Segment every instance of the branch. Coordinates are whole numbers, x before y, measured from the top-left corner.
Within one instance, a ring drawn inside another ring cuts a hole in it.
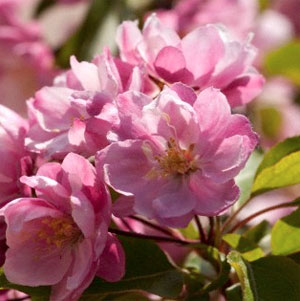
[[[295,207],[299,206],[299,201],[295,201],[291,202],[288,202],[282,203],[278,205],[272,206],[259,211],[251,215],[243,220],[239,222],[228,231],[228,233],[231,233],[242,227],[248,223],[251,220],[257,217],[258,216],[263,214],[267,212],[283,208],[291,207]]]
[[[250,201],[252,199],[250,198],[244,202],[232,215],[228,217],[228,218],[223,225],[220,231],[222,232],[220,233],[223,233],[229,225],[241,211]]]
[[[109,232],[119,235],[130,237],[132,237],[140,239],[144,239],[153,240],[157,242],[168,242],[177,243],[183,245],[191,245],[189,244],[194,243],[196,242],[191,242],[178,239],[169,237],[164,237],[152,235],[148,235],[132,232],[125,231],[117,229],[109,228]]]
[[[133,219],[142,223],[149,227],[161,232],[169,236],[174,236],[171,230],[162,227],[162,226],[152,223],[151,222],[139,217],[133,216],[129,216],[129,218]]]
[[[194,218],[198,229],[198,231],[200,235],[200,242],[205,243],[207,242],[206,234],[205,233],[201,223],[200,219],[196,214]]]

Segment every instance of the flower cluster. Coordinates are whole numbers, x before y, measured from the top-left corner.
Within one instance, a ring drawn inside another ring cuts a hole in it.
[[[117,216],[139,215],[168,227],[185,227],[195,215],[214,216],[224,213],[239,198],[239,189],[233,179],[245,165],[258,140],[257,135],[252,129],[249,120],[243,115],[233,113],[232,108],[249,103],[261,92],[265,78],[252,66],[257,51],[248,39],[242,41],[234,39],[225,28],[216,24],[201,26],[181,38],[175,31],[162,24],[156,16],[152,15],[148,18],[142,31],[138,29],[136,22],[126,21],[119,27],[116,38],[121,57],[113,57],[107,48],[90,62],[80,62],[73,56],[70,60],[71,68],[55,78],[53,85],[41,88],[27,103],[28,120],[24,119],[5,107],[0,106],[0,140],[1,144],[0,181],[0,193],[3,242],[7,249],[4,258],[4,273],[11,283],[29,286],[51,285],[51,300],[77,300],[96,276],[111,282],[120,280],[125,272],[125,256],[121,244],[109,229],[113,212]],[[113,207],[110,191],[121,195]]]
[[[13,109],[22,115],[26,115],[26,106],[25,101],[38,89],[45,85],[50,84],[54,76],[55,72],[53,68],[53,56],[52,51],[47,44],[43,41],[41,29],[38,23],[33,21],[27,22],[22,19],[20,11],[22,1],[10,0],[0,1],[0,55],[6,59],[1,60],[0,67],[0,86],[1,96],[0,104],[3,104]]]

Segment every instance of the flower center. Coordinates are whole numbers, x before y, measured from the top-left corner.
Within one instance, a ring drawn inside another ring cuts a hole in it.
[[[159,172],[160,176],[165,177],[172,175],[177,176],[189,174],[196,171],[198,168],[196,165],[195,158],[193,154],[194,145],[193,144],[187,149],[181,149],[173,138],[168,141],[167,148],[164,154],[155,156],[155,160],[159,163]]]
[[[42,220],[42,226],[41,230],[37,233],[38,240],[46,243],[49,247],[54,246],[60,248],[66,245],[71,245],[77,242],[81,238],[82,234],[80,230],[71,217],[61,217],[57,218],[47,217]]]

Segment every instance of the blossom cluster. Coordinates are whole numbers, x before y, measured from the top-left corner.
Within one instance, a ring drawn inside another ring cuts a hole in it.
[[[52,86],[42,87],[27,103],[27,120],[4,106],[0,106],[0,139],[1,143],[0,188],[2,235],[4,271],[7,278],[12,283],[29,286],[52,285],[51,300],[77,300],[96,276],[111,282],[120,280],[125,272],[125,256],[121,244],[109,230],[113,211],[115,216],[140,215],[169,227],[185,227],[195,215],[214,216],[224,213],[238,198],[240,190],[233,179],[245,165],[249,156],[256,147],[258,138],[246,116],[232,113],[232,108],[251,102],[262,90],[264,78],[253,66],[256,50],[247,37],[244,41],[236,40],[223,26],[212,24],[197,27],[182,38],[173,30],[162,23],[155,15],[151,15],[140,32],[136,22],[126,21],[120,25],[116,37],[121,57],[114,57],[107,48],[90,62],[80,62],[73,56],[70,60],[71,68],[56,77]],[[113,206],[110,194],[111,189],[121,195]]]

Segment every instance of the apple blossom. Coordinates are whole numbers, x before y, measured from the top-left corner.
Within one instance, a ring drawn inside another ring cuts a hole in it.
[[[0,67],[0,79],[1,103],[15,110],[24,116],[26,112],[26,106],[25,101],[34,94],[36,90],[51,82],[54,76],[53,59],[52,52],[48,46],[42,39],[41,29],[38,23],[32,21],[28,22],[22,20],[18,11],[22,1],[14,1],[9,0],[0,2],[0,55],[6,59],[1,60]]]
[[[122,248],[118,241],[107,231],[110,220],[111,203],[109,193],[103,184],[96,176],[94,167],[85,159],[77,154],[69,153],[61,163],[46,163],[39,169],[36,176],[20,178],[22,182],[35,189],[37,198],[20,198],[11,202],[1,210],[7,224],[6,234],[8,249],[4,266],[4,271],[7,279],[13,283],[30,286],[51,285],[52,289],[50,300],[78,300],[83,291],[91,282],[96,274],[108,281],[117,281],[124,275],[124,256]]]
[[[142,32],[138,28],[136,23],[131,21],[126,21],[119,27],[117,35],[117,41],[120,51],[121,58],[126,61],[133,64],[138,64],[142,63],[146,66],[149,73],[158,80],[169,83],[181,82],[191,86],[197,90],[202,90],[211,86],[221,89],[223,93],[227,96],[229,102],[232,107],[242,105],[251,101],[259,94],[262,88],[264,81],[263,77],[251,66],[256,54],[256,51],[249,41],[241,42],[231,39],[229,34],[224,28],[214,24],[210,24],[197,28],[185,36],[184,38],[180,39],[176,32],[162,24],[156,16],[152,15],[147,19]]]
[[[254,33],[253,45],[259,49],[255,62],[256,66],[260,66],[263,62],[264,55],[270,50],[280,46],[292,39],[294,32],[292,22],[283,14],[276,10],[276,5],[260,12],[259,8],[258,1],[238,0],[213,0],[209,1],[197,0],[182,0],[177,2],[174,8],[167,10],[160,10],[156,11],[158,18],[167,26],[172,28],[182,34],[186,34],[199,26],[205,25],[209,23],[219,23],[225,25],[233,36],[242,41],[248,36],[250,32]],[[292,10],[295,11],[297,15],[297,9]]]
[[[118,123],[117,112],[113,101],[118,94],[129,89],[145,91],[151,91],[151,84],[147,81],[139,68],[134,68],[128,64],[113,59],[107,49],[104,54],[94,59],[93,63],[83,62],[79,63],[74,56],[71,59],[71,70],[56,79],[54,87],[45,87],[36,93],[35,97],[29,101],[29,119],[30,127],[26,144],[29,150],[40,154],[45,157],[51,157],[60,158],[71,151],[76,152],[88,157],[108,144],[106,136],[111,127]]]
[[[274,7],[281,13],[288,17],[291,22],[292,22],[297,35],[299,35],[300,31],[300,21],[299,16],[300,4],[298,0],[278,0],[274,2]]]
[[[173,89],[165,88],[154,102],[146,96],[136,92],[128,92],[118,96],[120,127],[117,137],[124,141],[116,141],[97,153],[96,165],[99,173],[103,170],[106,183],[121,194],[134,197],[134,211],[139,214],[158,221],[163,224],[175,227],[185,227],[194,215],[214,216],[221,213],[233,204],[238,199],[239,191],[233,179],[243,167],[249,156],[257,144],[257,135],[252,131],[248,119],[241,115],[232,115],[225,96],[217,89],[209,88],[201,92],[198,96],[188,87],[178,84]],[[127,137],[124,133],[127,128]]]
[[[168,10],[160,10],[156,11],[157,15],[162,22],[182,34],[186,34],[200,25],[211,23],[222,23],[238,38],[244,38],[252,29],[258,10],[258,4],[256,0],[251,1],[245,0],[212,0],[208,1],[202,0],[181,0],[176,3],[175,8]]]
[[[17,197],[30,195],[30,193],[26,187],[19,181],[19,177],[27,174],[30,172],[32,163],[31,159],[28,153],[25,149],[24,141],[28,128],[28,123],[24,119],[14,112],[0,104],[0,146],[1,144],[0,153],[0,204],[6,202]]]

